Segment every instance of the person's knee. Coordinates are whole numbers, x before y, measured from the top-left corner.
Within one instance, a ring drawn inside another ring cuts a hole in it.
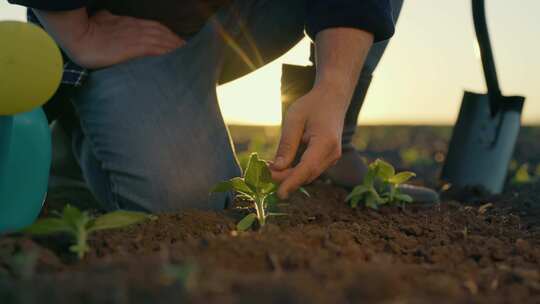
[[[148,159],[142,169],[138,173],[121,176],[117,173],[112,181],[116,183],[113,187],[120,208],[131,209],[138,208],[153,212],[168,212],[188,209],[221,210],[229,203],[230,196],[225,194],[210,194],[211,189],[219,182],[240,175],[240,169],[234,159],[224,160],[214,159],[198,160],[194,157],[190,160],[166,161],[162,159]],[[194,156],[198,153],[193,151]]]

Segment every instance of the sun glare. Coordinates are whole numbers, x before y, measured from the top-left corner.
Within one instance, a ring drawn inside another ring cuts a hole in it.
[[[377,69],[359,120],[361,124],[453,124],[457,115],[464,90],[485,92],[484,79],[468,3],[459,1],[436,2],[429,0],[418,0],[405,3],[396,34]],[[523,124],[540,124],[540,93],[535,72],[540,66],[539,53],[540,43],[531,37],[538,37],[537,19],[534,14],[540,7],[538,0],[527,0],[517,6],[503,0],[493,0],[488,13],[491,35],[502,87],[505,94],[527,96],[523,116]],[[226,121],[231,124],[279,125],[281,118],[280,81],[282,64],[309,65],[309,41],[305,38],[294,48],[278,59],[253,73],[218,88],[221,109]],[[0,1],[0,20],[25,20],[25,8]]]
[[[222,112],[228,123],[235,124],[264,125],[279,125],[281,121],[281,105],[280,88],[281,66],[283,63],[287,63],[299,65],[309,65],[309,39],[304,39],[292,49],[281,57],[260,69],[246,76],[222,86],[218,87],[218,95]]]

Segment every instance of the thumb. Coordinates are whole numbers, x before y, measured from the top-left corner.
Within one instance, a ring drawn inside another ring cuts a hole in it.
[[[304,124],[303,120],[292,118],[286,117],[285,121],[283,125],[281,137],[277,152],[274,160],[272,165],[272,169],[277,170],[283,170],[289,167],[293,161],[301,141],[304,129]]]

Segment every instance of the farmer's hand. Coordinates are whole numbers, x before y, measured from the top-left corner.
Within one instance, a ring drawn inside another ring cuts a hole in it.
[[[288,110],[284,121],[280,143],[275,159],[271,166],[273,178],[281,183],[277,193],[279,197],[284,198],[304,184],[311,182],[339,159],[341,155],[341,140],[344,118],[358,80],[359,75],[365,59],[373,42],[373,35],[365,31],[351,28],[329,28],[318,33],[316,39],[317,76],[314,87],[309,93],[293,103]],[[299,163],[293,168],[291,167],[301,142],[307,144],[307,148],[303,154]]]
[[[348,102],[346,95],[341,94],[333,88],[320,84],[307,94],[291,105],[284,120],[281,138],[275,160],[271,165],[273,178],[282,183],[277,194],[282,198],[286,198],[290,192],[294,191],[304,184],[312,181],[338,160],[341,155],[341,139],[344,120]],[[300,161],[294,168],[290,168],[301,143],[306,144],[307,148],[302,156]]]
[[[101,11],[91,17],[87,15],[86,8],[64,12],[54,12],[36,11],[37,15],[47,30],[55,39],[72,60],[83,67],[93,69],[103,68],[139,57],[162,55],[182,46],[186,42],[159,22],[130,17],[113,15],[107,11]]]

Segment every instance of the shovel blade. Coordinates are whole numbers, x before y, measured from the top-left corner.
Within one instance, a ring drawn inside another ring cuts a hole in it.
[[[520,96],[502,97],[502,106],[496,114],[492,115],[489,96],[470,92],[465,92],[457,122],[454,128],[442,174],[441,179],[450,183],[452,187],[479,186],[494,194],[502,193],[509,165],[520,128],[521,114],[525,98]]]

